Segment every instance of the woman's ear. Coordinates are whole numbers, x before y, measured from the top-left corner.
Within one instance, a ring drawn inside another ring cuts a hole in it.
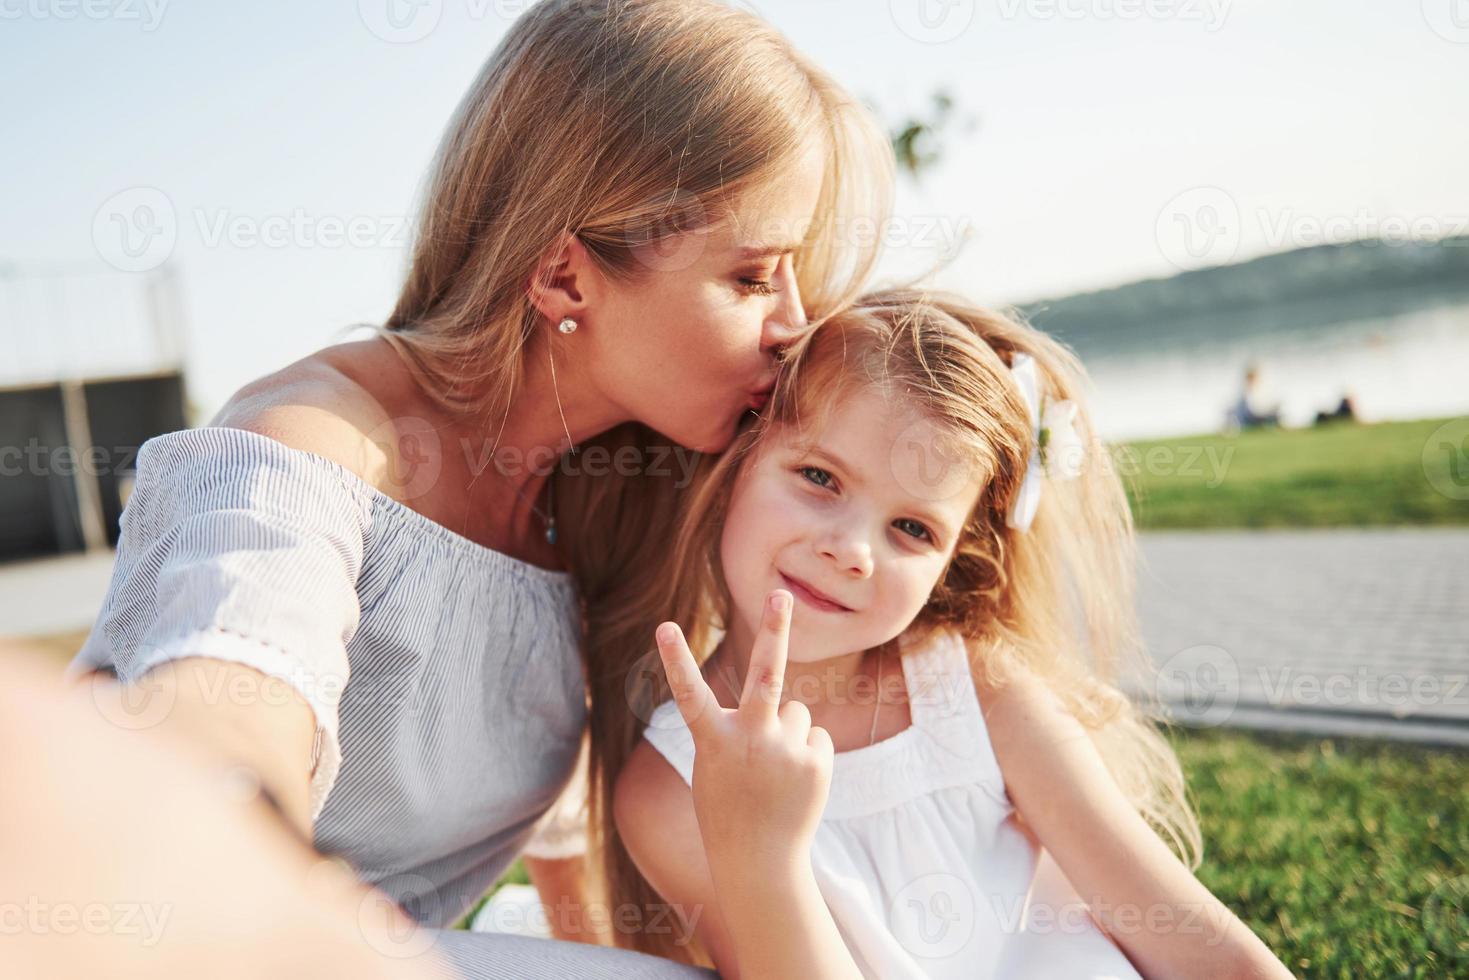
[[[535,309],[554,323],[568,317],[579,320],[595,305],[596,298],[601,294],[604,278],[601,270],[593,260],[584,243],[574,234],[563,231],[544,253],[527,286],[527,293]]]

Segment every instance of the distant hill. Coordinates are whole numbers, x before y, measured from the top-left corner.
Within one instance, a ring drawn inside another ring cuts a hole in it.
[[[1189,348],[1285,330],[1330,326],[1345,321],[1367,319],[1469,298],[1469,235],[1432,242],[1398,243],[1368,240],[1345,244],[1315,246],[1109,289],[1034,302],[1019,308],[1031,322],[1074,347],[1083,358],[1162,348]]]

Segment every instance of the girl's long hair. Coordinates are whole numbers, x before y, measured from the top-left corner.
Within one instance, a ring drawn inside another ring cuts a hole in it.
[[[819,427],[827,412],[856,387],[873,385],[917,407],[953,440],[948,461],[962,460],[984,487],[944,574],[907,635],[918,638],[943,628],[963,635],[978,677],[1000,686],[1019,667],[1043,677],[1090,734],[1113,776],[1143,816],[1192,868],[1201,860],[1201,838],[1177,757],[1157,726],[1163,718],[1156,702],[1122,693],[1123,678],[1147,676],[1135,613],[1135,534],[1125,493],[1108,451],[1094,438],[1083,367],[1070,350],[1016,318],[979,308],[952,296],[904,289],[866,295],[796,346],[783,371],[768,409],[680,500],[679,531],[660,566],[589,639],[602,673],[593,693],[612,708],[600,716],[603,759],[625,759],[666,690],[652,637],[658,622],[678,621],[700,661],[710,656],[732,610],[719,555],[721,531],[735,480],[775,426]],[[1034,357],[1047,402],[1069,400],[1078,407],[1075,425],[1085,444],[1078,477],[1065,481],[1047,479],[1033,524],[1024,532],[1009,527],[1005,518],[1017,494],[1035,443],[1030,414],[1009,369],[1020,352]],[[630,903],[644,909],[661,902],[619,844],[609,801],[619,769],[604,766],[596,789],[605,870],[613,908]],[[685,935],[633,933],[622,936],[633,947],[671,957],[706,962]]]

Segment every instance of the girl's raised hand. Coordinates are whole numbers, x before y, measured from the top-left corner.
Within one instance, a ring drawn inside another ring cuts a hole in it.
[[[739,706],[731,710],[721,706],[705,681],[678,625],[664,622],[657,631],[658,647],[675,701],[692,734],[696,749],[692,789],[700,832],[716,880],[725,875],[757,874],[809,861],[809,848],[828,796],[834,747],[827,730],[812,725],[808,708],[797,699],[780,704],[787,654],[792,597],[785,589],[770,592],[752,651]]]

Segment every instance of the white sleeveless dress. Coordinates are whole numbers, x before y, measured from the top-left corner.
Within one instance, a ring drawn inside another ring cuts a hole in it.
[[[921,648],[906,643],[901,661],[913,719],[909,728],[872,746],[835,754],[831,793],[812,846],[812,866],[822,895],[848,947],[866,977],[899,980],[923,978],[1022,978],[1026,980],[1140,978],[1123,953],[1097,926],[1059,867],[1018,822],[989,740],[960,637],[945,632]],[[657,708],[643,734],[691,785],[694,755],[693,738],[671,700]]]

